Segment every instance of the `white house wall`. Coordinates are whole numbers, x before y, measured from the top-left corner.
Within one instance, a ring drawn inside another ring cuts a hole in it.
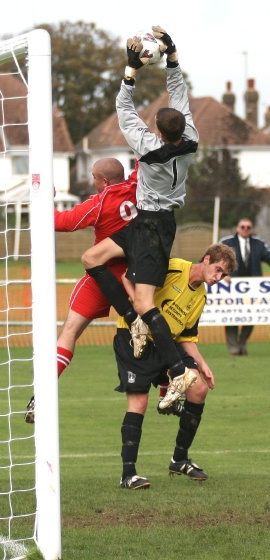
[[[0,175],[1,179],[0,184],[0,191],[4,191],[8,186],[10,182],[11,174],[11,162],[10,158],[6,157],[1,157],[0,160]]]
[[[243,178],[249,176],[249,182],[251,186],[259,187],[261,188],[266,187],[270,187],[270,148],[265,147],[261,147],[251,148],[250,149],[244,148],[239,152],[238,152],[237,156],[242,174]]]
[[[53,171],[54,185],[57,192],[63,192],[68,193],[70,186],[70,177],[69,160],[68,155],[62,154],[55,154],[53,158]]]
[[[70,187],[70,179],[69,160],[68,155],[62,154],[58,155],[54,155],[53,162],[54,184],[57,191],[68,192]],[[4,158],[2,156],[0,159],[0,176],[2,179],[0,182],[0,192],[19,183],[27,179],[27,175],[16,175],[12,174],[11,160],[8,156]]]

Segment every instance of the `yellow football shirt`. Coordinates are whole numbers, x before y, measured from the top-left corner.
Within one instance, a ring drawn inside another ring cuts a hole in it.
[[[206,290],[203,282],[196,290],[189,285],[189,278],[192,262],[177,258],[172,258],[169,262],[169,267],[164,286],[155,290],[155,304],[168,323],[174,339],[180,342],[189,341],[198,342],[198,323],[206,301]],[[117,324],[118,328],[127,328],[127,325],[122,317],[119,317]],[[152,335],[149,335],[150,340]]]

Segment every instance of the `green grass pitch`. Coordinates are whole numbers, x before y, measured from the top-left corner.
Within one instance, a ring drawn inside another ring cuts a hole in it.
[[[158,391],[153,388],[150,393],[149,406],[143,426],[143,432],[137,466],[139,474],[152,480],[150,490],[129,491],[118,488],[121,472],[121,424],[126,408],[126,396],[113,391],[117,383],[116,367],[112,347],[78,347],[71,365],[62,375],[59,382],[60,442],[62,533],[62,560],[170,560],[176,558],[203,560],[270,560],[270,462],[269,421],[270,403],[269,399],[270,371],[269,365],[270,343],[250,343],[248,357],[231,357],[223,344],[200,345],[200,349],[215,374],[216,389],[208,394],[203,418],[189,456],[207,471],[209,479],[202,483],[194,482],[183,476],[168,477],[168,466],[174,447],[178,424],[178,418],[160,416],[156,411]],[[27,425],[27,430],[33,430],[33,426]]]

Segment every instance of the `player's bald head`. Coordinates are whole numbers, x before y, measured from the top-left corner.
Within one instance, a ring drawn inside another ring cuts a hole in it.
[[[114,184],[119,183],[124,181],[124,167],[118,159],[114,158],[106,158],[98,160],[93,166],[92,171],[92,175],[107,179],[109,184]]]

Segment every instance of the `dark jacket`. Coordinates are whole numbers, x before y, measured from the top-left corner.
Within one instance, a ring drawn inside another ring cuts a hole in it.
[[[249,236],[250,244],[250,257],[248,266],[246,266],[242,259],[238,235],[222,238],[219,243],[224,243],[235,250],[238,266],[237,270],[232,273],[231,276],[262,276],[262,268],[261,263],[264,262],[270,265],[270,249],[263,240],[256,236]]]

